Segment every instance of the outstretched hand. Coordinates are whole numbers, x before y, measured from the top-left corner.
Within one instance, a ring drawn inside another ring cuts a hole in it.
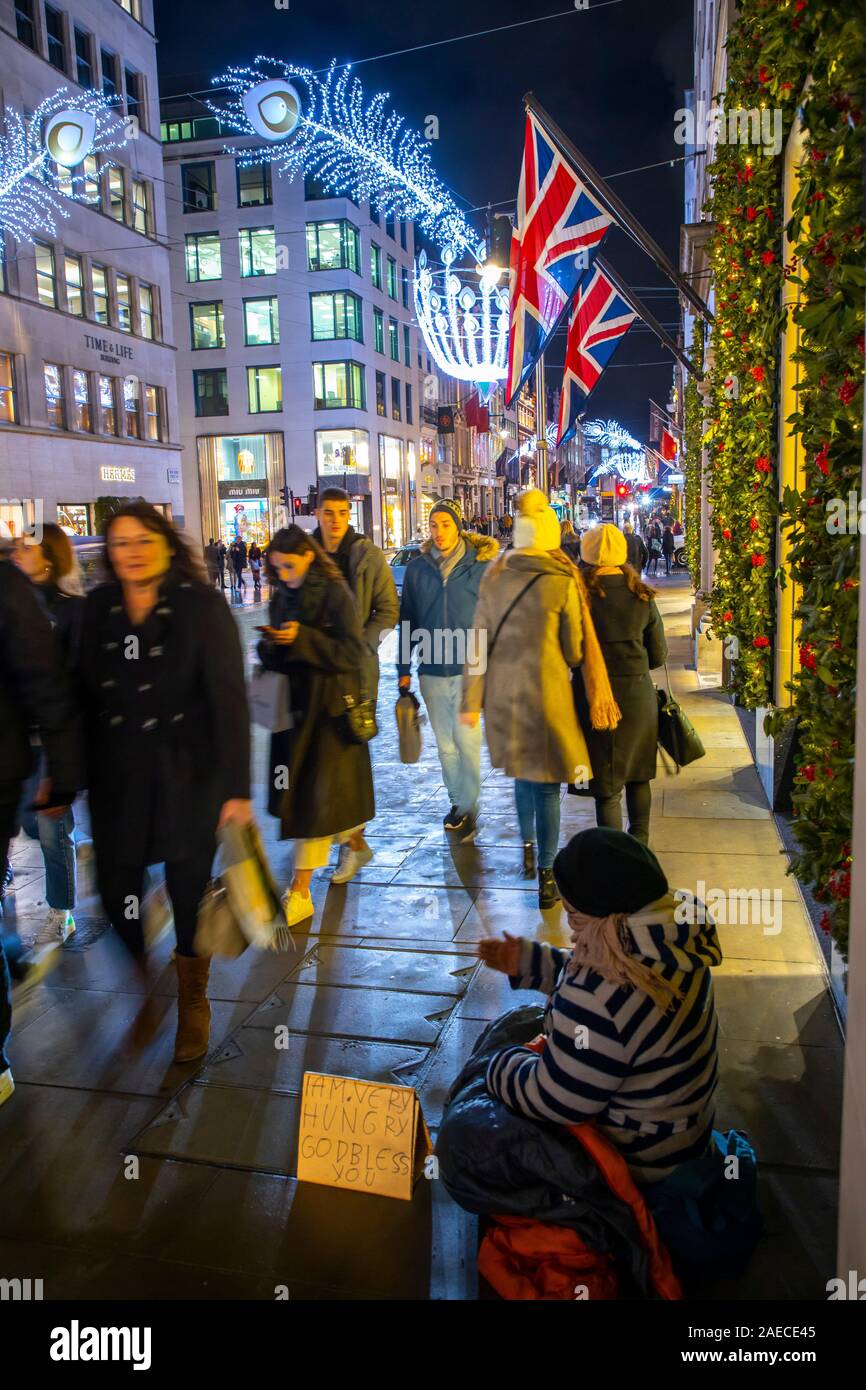
[[[520,969],[521,947],[521,939],[506,932],[503,939],[492,939],[482,940],[478,946],[478,954],[482,961],[490,968],[509,975],[517,975]]]

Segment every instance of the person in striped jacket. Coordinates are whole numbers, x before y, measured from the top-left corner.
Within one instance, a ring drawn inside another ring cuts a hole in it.
[[[539,1053],[524,1046],[510,1046],[492,1056],[485,1075],[488,1092],[516,1112],[537,1120],[571,1125],[593,1122],[623,1155],[636,1182],[644,1185],[661,1181],[683,1162],[703,1156],[711,1147],[718,1068],[718,1031],[710,969],[722,959],[715,926],[702,904],[690,894],[670,894],[661,866],[648,848],[624,832],[597,827],[577,834],[557,855],[553,868],[574,943],[570,952],[542,943],[511,937],[479,943],[479,954],[488,966],[508,974],[514,989],[536,988],[549,995],[544,1018],[544,1047]]]

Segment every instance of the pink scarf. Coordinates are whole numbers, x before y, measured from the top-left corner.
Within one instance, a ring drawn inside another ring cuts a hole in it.
[[[636,959],[628,949],[630,938],[627,930],[628,914],[621,913],[598,917],[579,912],[563,899],[573,945],[567,969],[568,976],[573,977],[582,967],[590,968],[612,983],[633,987],[647,994],[663,1013],[683,996],[678,988]]]

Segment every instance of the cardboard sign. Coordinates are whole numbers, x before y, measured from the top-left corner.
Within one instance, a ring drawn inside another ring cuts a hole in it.
[[[418,1097],[412,1088],[307,1072],[303,1079],[297,1165],[297,1180],[410,1200],[416,1179],[432,1146]]]

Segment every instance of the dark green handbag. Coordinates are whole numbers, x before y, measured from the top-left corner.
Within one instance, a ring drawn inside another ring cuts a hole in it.
[[[350,694],[343,692],[342,697],[344,708],[341,719],[344,736],[349,743],[364,744],[376,737],[379,731],[375,715],[375,707],[373,701],[362,697],[357,699]]]
[[[706,751],[696,730],[671,693],[666,663],[665,674],[668,690],[656,689],[658,704],[658,743],[676,764],[677,771],[704,756]]]

